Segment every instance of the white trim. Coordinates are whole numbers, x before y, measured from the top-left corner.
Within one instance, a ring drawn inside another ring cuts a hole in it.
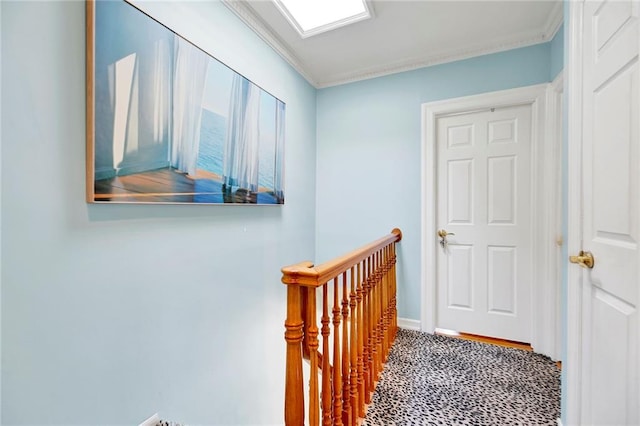
[[[546,355],[555,360],[561,359],[561,276],[560,272],[561,262],[562,220],[561,216],[562,196],[561,192],[562,184],[562,109],[563,76],[561,72],[546,89],[546,121],[544,137],[540,140],[538,156],[539,160],[535,166],[539,177],[535,180],[541,183],[537,192],[538,197],[534,205],[538,206],[535,220],[538,221],[538,229],[543,231],[534,234],[537,249],[535,267],[539,274],[533,294],[534,300],[534,307],[533,318],[535,322],[533,329],[535,345],[533,345],[535,351]]]
[[[557,162],[555,158],[557,151],[542,145],[547,135],[545,110],[549,84],[531,86],[441,101],[426,103],[422,105],[421,183],[421,218],[422,222],[421,243],[421,312],[422,330],[433,333],[436,327],[436,224],[435,220],[436,190],[436,120],[443,116],[486,109],[530,104],[532,108],[532,185],[532,205],[537,206],[538,211],[557,210],[555,199],[546,197],[547,192],[553,193],[553,179],[545,179],[539,185],[539,176],[548,174]],[[545,293],[535,284],[547,278],[551,274],[548,270],[551,266],[544,262],[548,241],[556,242],[556,230],[552,221],[534,220],[532,224],[532,250],[533,254],[532,287],[532,312],[533,328],[531,344],[537,351],[553,357],[557,356],[553,338],[546,346],[539,337],[547,333],[555,337],[559,326],[553,315],[550,321],[540,321],[550,307],[542,303],[550,303],[555,307],[559,302],[554,292]]]
[[[434,212],[435,206],[433,202],[436,196],[435,163],[435,138],[436,104],[429,108],[427,104],[422,104],[421,133],[422,137],[421,146],[421,220],[421,286],[421,309],[422,331],[434,334],[436,327],[436,309],[437,303],[435,283],[436,277],[436,249],[435,244],[428,244],[429,241],[433,242],[436,236],[436,222]],[[428,210],[431,214],[427,215]]]
[[[548,17],[546,24],[543,38],[545,42],[553,39],[559,30],[559,29],[563,23],[563,2],[557,1]]]
[[[556,250],[549,250],[552,254],[552,274],[549,278],[558,285],[554,290],[557,306],[556,304],[555,326],[556,330],[554,342],[555,348],[555,356],[551,356],[555,360],[561,360],[563,344],[562,327],[563,321],[562,316],[563,312],[562,299],[562,287],[563,283],[562,266],[564,262],[563,249],[565,245],[563,234],[563,172],[563,157],[565,116],[564,91],[564,73],[562,70],[551,84],[552,94],[556,101],[555,106],[557,112],[553,115],[557,121],[555,122],[552,136],[558,142],[554,145],[555,153],[555,168],[556,172],[555,201],[557,208],[551,219],[551,227],[555,229],[555,245],[553,246]]]
[[[251,29],[268,45],[272,48],[304,78],[314,87],[318,88],[317,83],[310,73],[305,68],[300,60],[290,49],[285,42],[278,37],[269,26],[265,24],[258,15],[251,8],[240,1],[234,0],[221,0],[224,5],[230,10],[243,22]]]
[[[559,426],[563,426],[563,424],[561,418],[557,418],[557,425]]]
[[[433,53],[429,55],[403,59],[394,63],[351,71],[333,76],[325,81],[321,80],[317,83],[316,87],[320,89],[399,73],[441,64],[449,63],[477,57],[535,45],[547,42],[546,37],[537,32],[535,35],[515,39],[511,38],[498,42],[492,44],[479,47],[467,47],[455,51],[441,52]]]
[[[421,329],[421,322],[418,320],[409,319],[405,318],[399,318],[398,317],[397,322],[398,327],[404,329],[409,330],[420,331]]]
[[[582,50],[583,16],[583,2],[569,2],[569,33],[567,73],[568,113],[568,146],[567,153],[568,175],[568,222],[567,249],[568,253],[578,253],[581,247],[582,207],[581,169],[582,149],[582,70],[583,54]],[[571,268],[567,269],[566,350],[563,366],[566,370],[566,379],[563,383],[563,392],[566,396],[563,416],[568,425],[581,425],[581,393],[582,345],[581,335],[582,305],[581,280],[582,268]]]
[[[221,0],[223,4],[272,48],[304,78],[317,89],[325,88],[417,69],[440,64],[453,62],[480,56],[548,42],[554,38],[562,23],[562,12],[561,1],[556,5],[550,14],[543,28],[536,32],[531,32],[513,37],[496,41],[489,45],[466,48],[451,52],[438,52],[423,56],[407,58],[393,63],[336,75],[321,81],[314,77],[314,73],[297,57],[292,48],[277,35],[274,30],[257,15],[253,9],[242,1],[236,0]],[[373,9],[370,4],[370,9],[373,15]]]

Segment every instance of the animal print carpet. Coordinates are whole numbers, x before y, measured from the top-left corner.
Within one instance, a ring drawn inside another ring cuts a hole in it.
[[[400,329],[374,394],[363,425],[372,426],[447,425],[555,425],[560,413],[560,372],[555,363],[545,356],[526,351],[425,333]]]

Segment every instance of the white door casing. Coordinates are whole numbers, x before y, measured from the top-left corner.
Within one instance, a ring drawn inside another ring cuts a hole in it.
[[[547,140],[550,141],[549,149],[555,150],[550,159],[554,161],[553,168],[549,173],[544,173],[542,178],[547,180],[542,186],[547,189],[542,196],[546,198],[544,205],[555,207],[547,209],[543,212],[537,212],[543,221],[542,229],[546,229],[554,233],[555,241],[542,241],[541,245],[544,257],[539,260],[548,275],[542,279],[539,284],[542,288],[542,299],[537,303],[543,305],[556,306],[555,312],[546,312],[546,316],[541,318],[542,326],[535,330],[538,334],[534,339],[537,343],[536,352],[546,354],[555,360],[561,360],[563,347],[562,338],[562,282],[563,278],[562,267],[565,261],[563,254],[564,241],[562,224],[563,188],[562,182],[563,170],[562,160],[563,142],[563,110],[564,79],[562,71],[549,86],[547,96],[546,116]],[[556,329],[555,334],[550,334],[546,331]]]
[[[523,342],[531,342],[531,219],[532,201],[531,178],[531,104],[437,117],[436,131],[437,167],[436,219],[437,227],[451,233],[437,250],[437,292],[436,327]]]
[[[549,250],[557,250],[559,224],[556,213],[560,208],[556,198],[548,194],[555,194],[560,184],[556,166],[560,152],[557,146],[560,142],[555,135],[546,124],[548,118],[545,111],[546,97],[553,93],[548,84],[532,86],[422,104],[422,245],[422,286],[421,329],[432,333],[436,326],[437,293],[436,288],[436,255],[439,248],[436,219],[436,122],[439,117],[495,108],[500,108],[518,105],[531,105],[532,145],[532,205],[536,206],[532,221],[531,245],[532,259],[531,281],[535,284],[531,296],[533,322],[531,343],[535,350],[556,359],[560,351],[557,345],[560,326],[554,313],[559,305],[556,264],[549,255]]]
[[[640,299],[640,135],[640,0],[626,1],[613,1],[570,2],[569,92],[571,96],[569,107],[569,253],[576,256],[580,250],[591,252],[596,260],[592,270],[568,265],[567,345],[566,422],[571,425],[640,425],[640,321],[638,315],[638,303]]]

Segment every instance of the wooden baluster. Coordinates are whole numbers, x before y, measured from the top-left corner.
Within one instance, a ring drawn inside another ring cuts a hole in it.
[[[309,351],[310,365],[310,372],[309,425],[314,426],[319,426],[319,401],[318,378],[319,371],[318,360],[318,348],[319,344],[318,337],[318,330],[316,318],[316,288],[307,288],[307,308],[309,325],[307,339]]]
[[[364,418],[365,414],[365,389],[364,366],[364,356],[365,358],[364,348],[365,342],[364,337],[365,333],[364,310],[364,298],[363,275],[364,261],[357,264],[357,274],[358,278],[357,285],[357,292],[358,332],[357,336],[358,358],[358,417]]]
[[[387,318],[387,314],[386,310],[387,306],[386,299],[386,278],[385,267],[386,269],[385,260],[385,250],[383,247],[380,251],[380,262],[379,266],[380,272],[380,356],[381,366],[386,362],[386,344],[387,338],[386,334],[387,328],[386,324]],[[382,367],[379,369],[382,370]]]
[[[342,397],[343,403],[343,424],[346,426],[351,426],[351,401],[350,394],[351,390],[350,381],[350,364],[351,360],[350,353],[350,343],[349,339],[350,335],[349,324],[349,294],[347,284],[348,276],[346,270],[342,275],[342,355],[342,385],[343,393]]]
[[[368,393],[368,375],[367,371],[368,353],[368,317],[367,304],[368,304],[367,297],[367,259],[364,259],[362,263],[362,305],[361,309],[362,313],[362,329],[363,357],[362,361],[363,385],[363,396],[365,405],[369,403],[369,401],[366,396]]]
[[[350,398],[351,402],[350,419],[348,426],[356,426],[359,411],[358,407],[358,337],[359,331],[357,328],[358,319],[357,300],[356,288],[357,284],[357,279],[354,266],[350,270],[350,288],[349,303],[351,319],[350,320]]]
[[[333,319],[334,346],[333,349],[333,421],[335,426],[342,426],[342,396],[341,359],[341,349],[340,332],[341,314],[339,298],[339,292],[338,279],[337,276],[334,280],[334,290]]]
[[[378,256],[378,251],[373,256],[374,261],[373,262],[372,272],[373,280],[372,288],[373,301],[374,301],[372,310],[373,314],[373,319],[372,324],[373,330],[372,334],[373,338],[372,341],[372,351],[373,355],[372,360],[372,381],[375,385],[378,381],[379,365],[379,333],[378,334],[379,326],[379,289]]]
[[[378,378],[381,373],[385,359],[384,342],[384,311],[385,307],[384,302],[384,276],[383,249],[380,249],[378,256],[379,296],[379,318],[378,325],[379,329],[378,338],[379,358],[378,371]]]
[[[373,254],[373,270],[370,272],[373,277],[373,298],[374,302],[373,307],[373,355],[374,353],[372,371],[374,384],[378,382],[378,329],[378,290],[380,287],[378,284],[378,254],[377,252]]]
[[[287,285],[287,317],[285,321],[285,339],[287,343],[286,362],[286,370],[285,393],[287,397],[285,400],[285,424],[288,426],[298,426],[304,424],[304,403],[302,367],[302,351],[303,323],[301,315],[301,291],[300,286],[292,284]]]
[[[388,246],[383,248],[383,323],[383,362],[386,362],[388,356],[389,350],[390,311],[389,298],[389,278],[388,274],[389,272],[388,261],[389,259]]]
[[[389,334],[390,340],[389,342],[390,348],[395,340],[396,331],[395,333],[396,326],[395,311],[395,302],[394,275],[393,252],[393,243],[389,247],[389,259],[390,263],[389,272],[389,290],[390,318],[390,326],[389,324],[390,330]]]
[[[303,359],[309,359],[309,344],[308,339],[310,323],[310,316],[311,314],[308,310],[308,297],[309,287],[301,287],[301,317],[303,320],[304,325],[303,330],[303,338],[302,343]]]
[[[394,305],[395,301],[393,287],[393,281],[392,277],[393,269],[392,244],[388,248],[389,263],[388,274],[388,283],[389,315],[389,352],[391,349],[391,347],[395,339],[395,325],[394,316],[395,312]]]
[[[381,295],[381,319],[380,323],[381,335],[381,358],[381,366],[380,370],[382,371],[382,367],[386,360],[386,346],[385,342],[386,338],[386,332],[387,328],[386,323],[387,318],[386,313],[387,304],[386,303],[386,289],[385,256],[385,252],[383,247],[380,251],[380,273],[381,287],[380,291]]]
[[[379,376],[382,371],[382,367],[386,359],[386,355],[384,342],[385,336],[385,328],[384,324],[385,320],[385,308],[386,308],[384,296],[385,293],[384,288],[385,284],[384,261],[384,249],[382,248],[379,253],[380,253],[379,257],[380,281],[380,320],[379,324],[380,330],[380,345],[379,343],[380,351],[380,362],[378,372]]]
[[[396,270],[396,258],[397,260],[396,251],[396,247],[394,242],[391,246],[392,250],[392,271],[391,275],[392,279],[393,306],[393,314],[392,314],[394,329],[393,334],[395,338],[397,331],[397,293]]]
[[[397,326],[396,311],[396,301],[395,278],[395,266],[394,247],[394,243],[392,243],[389,248],[390,254],[390,270],[389,274],[390,284],[390,295],[391,315],[390,313],[391,323],[390,342],[392,343],[395,339]]]
[[[372,378],[372,363],[373,355],[372,320],[371,309],[373,304],[373,300],[371,288],[372,284],[371,275],[371,267],[372,259],[370,255],[366,260],[365,279],[365,333],[366,342],[365,345],[364,371],[365,375],[365,403],[370,404],[374,385]]]
[[[332,395],[331,382],[331,370],[329,358],[329,353],[330,349],[329,345],[329,341],[330,327],[329,329],[330,319],[328,313],[328,295],[327,293],[328,283],[326,283],[322,286],[323,296],[323,312],[321,320],[322,326],[321,333],[323,337],[322,372],[322,422],[323,426],[332,426],[332,408],[331,399]]]
[[[378,355],[377,344],[377,307],[378,303],[377,296],[377,282],[375,273],[376,269],[376,253],[374,253],[371,258],[370,267],[370,279],[371,283],[370,298],[371,301],[370,306],[370,335],[371,339],[370,346],[370,352],[371,356],[369,370],[370,375],[371,391],[372,393],[374,391],[377,380],[377,366],[378,364],[377,359]]]

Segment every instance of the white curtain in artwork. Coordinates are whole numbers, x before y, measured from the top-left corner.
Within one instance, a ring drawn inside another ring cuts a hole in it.
[[[260,93],[259,88],[239,74],[235,74],[233,78],[231,93],[228,119],[223,172],[224,178],[224,184],[228,187],[237,187],[246,189],[256,192],[258,187],[259,139]]]
[[[172,166],[183,172],[193,175],[195,174],[199,147],[203,96],[209,58],[205,53],[180,37],[175,37],[175,63],[173,93],[173,123],[171,160]]]
[[[276,196],[280,202],[284,202],[284,170],[283,166],[284,160],[285,123],[285,105],[281,100],[276,100],[276,137],[274,179],[274,190]]]

